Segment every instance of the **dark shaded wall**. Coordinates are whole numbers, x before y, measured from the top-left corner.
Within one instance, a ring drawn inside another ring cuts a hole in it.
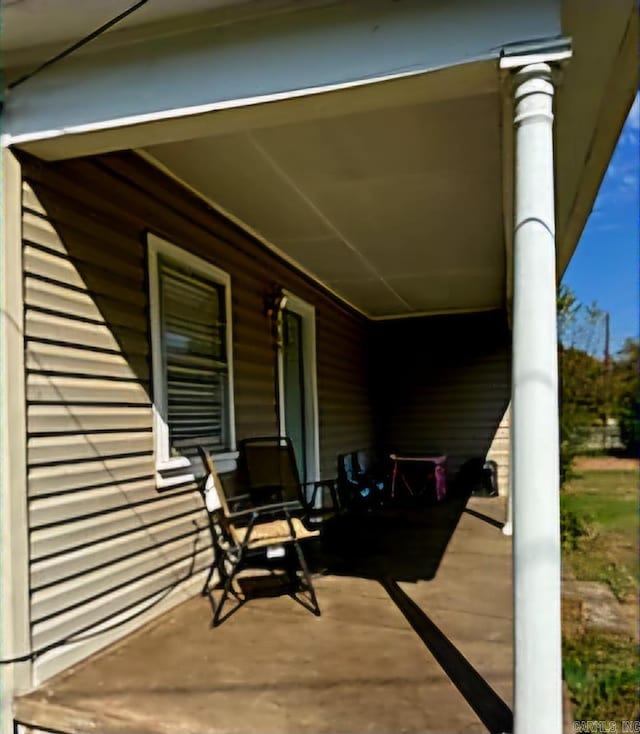
[[[372,343],[375,354],[373,379],[375,404],[377,408],[377,434],[382,448],[386,451],[449,455],[449,468],[454,474],[466,459],[486,456],[509,401],[511,364],[511,336],[503,311],[476,314],[432,317],[379,322],[373,325]]]

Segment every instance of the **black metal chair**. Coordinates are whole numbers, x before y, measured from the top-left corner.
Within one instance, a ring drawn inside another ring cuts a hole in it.
[[[257,503],[273,497],[279,501],[291,503],[290,512],[306,521],[335,515],[341,509],[336,492],[336,484],[335,479],[306,482],[300,481],[294,450],[291,440],[286,436],[267,436],[246,439],[240,442],[240,455],[250,494]],[[324,506],[328,494],[330,506]]]
[[[234,584],[238,573],[246,567],[262,567],[265,560],[278,562],[289,574],[289,593],[292,597],[315,615],[320,617],[320,610],[312,581],[300,542],[318,536],[320,532],[306,528],[300,518],[291,515],[292,503],[284,501],[232,511],[230,506],[247,497],[228,498],[209,452],[200,446],[198,452],[206,472],[200,488],[208,515],[214,554],[214,558],[201,594],[209,597],[214,611],[213,626],[217,626],[247,601],[247,597]],[[216,605],[211,592],[211,582],[216,571],[223,586],[222,596]],[[230,594],[238,601],[236,607],[223,618],[221,612]],[[308,592],[308,600],[298,596],[298,591]],[[302,579],[297,578],[298,567],[302,574]]]

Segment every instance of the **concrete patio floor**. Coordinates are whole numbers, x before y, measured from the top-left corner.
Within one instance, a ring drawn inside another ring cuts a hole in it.
[[[317,577],[315,584],[323,616],[316,618],[287,596],[252,599],[216,629],[210,627],[211,609],[206,598],[193,598],[127,638],[16,701],[16,719],[24,724],[59,732],[115,734],[365,734],[510,731],[512,690],[511,542],[499,530],[505,509],[502,499],[471,499],[462,513],[460,505],[433,571],[422,580],[408,581],[392,576],[393,566],[378,567],[380,574],[343,575],[347,569]],[[434,535],[418,517],[402,537],[412,536],[413,556],[419,560],[421,544]]]

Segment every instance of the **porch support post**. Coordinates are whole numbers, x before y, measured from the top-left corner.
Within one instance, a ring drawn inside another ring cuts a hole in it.
[[[512,392],[513,402],[513,567],[515,631],[514,652],[515,663],[514,730],[516,734],[562,734],[560,583],[561,573],[559,519],[559,455],[554,186],[553,129],[553,104],[554,88],[551,69],[547,63],[537,62],[515,69],[513,79],[515,143],[513,352]]]
[[[513,477],[513,442],[512,438],[513,428],[511,413],[510,418],[509,443],[509,478],[508,487],[507,512],[505,524],[503,525],[502,532],[505,536],[513,536],[513,488],[514,484]]]

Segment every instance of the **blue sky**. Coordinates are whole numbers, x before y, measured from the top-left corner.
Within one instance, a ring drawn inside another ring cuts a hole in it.
[[[638,338],[639,268],[639,224],[640,101],[637,95],[623,129],[577,249],[562,280],[575,294],[580,302],[587,304],[596,301],[600,308],[610,313],[611,337],[611,350],[614,355],[627,337]]]

